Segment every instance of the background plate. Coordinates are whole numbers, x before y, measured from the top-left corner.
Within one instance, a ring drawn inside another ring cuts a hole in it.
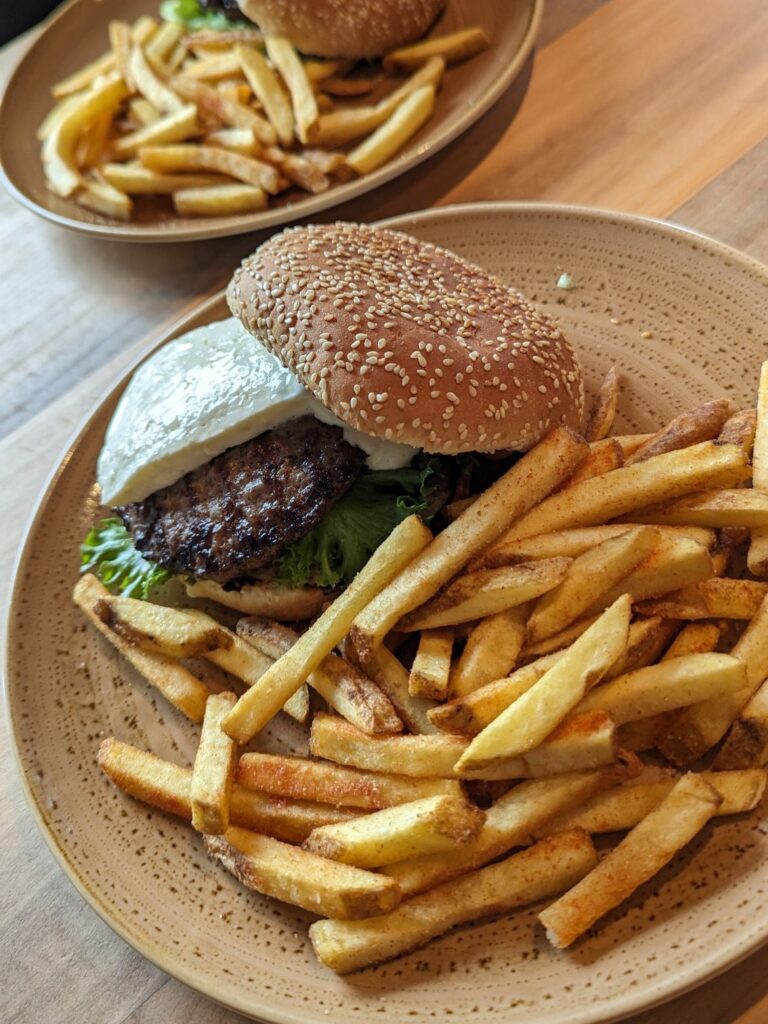
[[[305,934],[310,915],[247,892],[206,858],[199,840],[186,825],[126,798],[99,774],[95,760],[99,740],[110,733],[178,762],[192,763],[196,730],[149,690],[83,621],[68,597],[77,573],[78,545],[94,514],[93,473],[104,430],[125,378],[88,421],[66,454],[40,505],[19,564],[10,622],[7,698],[23,780],[42,830],[66,872],[85,897],[122,936],[166,971],[234,1009],[279,1024],[367,1024],[372,1020],[426,1024],[447,1018],[513,1024],[581,1024],[617,1018],[673,996],[734,962],[768,938],[765,862],[768,849],[765,814],[709,826],[688,850],[570,953],[550,949],[531,911],[454,932],[403,958],[342,981],[316,963]],[[614,361],[626,373],[618,431],[649,430],[698,400],[727,395],[740,404],[753,403],[768,314],[768,269],[717,243],[671,226],[632,217],[564,207],[486,204],[431,211],[388,223],[452,248],[514,283],[556,317],[581,351],[591,385]],[[305,739],[292,722],[275,721],[264,741],[269,749],[304,750]],[[226,307],[218,296],[158,341],[222,315]],[[556,280],[567,269],[577,287],[568,292],[556,289]]]
[[[115,16],[130,21],[145,13],[156,14],[160,0],[120,0],[119,4],[97,0],[72,0],[48,25],[21,61],[9,83],[0,110],[0,176],[12,195],[29,209],[58,224],[90,234],[126,241],[179,241],[236,235],[307,217],[361,195],[402,174],[442,148],[473,124],[506,90],[522,68],[533,47],[545,0],[448,0],[446,11],[435,31],[441,35],[476,23],[487,29],[493,45],[472,60],[448,70],[432,119],[396,157],[368,176],[337,186],[322,194],[298,199],[259,213],[185,219],[169,213],[163,218],[128,224],[100,216],[46,190],[36,129],[51,106],[50,86],[107,50],[107,25]]]

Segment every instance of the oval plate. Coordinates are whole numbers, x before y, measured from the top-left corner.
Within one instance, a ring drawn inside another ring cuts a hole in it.
[[[374,172],[313,197],[295,190],[278,204],[263,212],[204,218],[182,218],[168,211],[141,222],[125,223],[100,216],[50,192],[45,183],[35,131],[52,104],[50,86],[108,50],[107,25],[115,16],[130,21],[145,13],[156,14],[160,0],[121,0],[119,7],[101,0],[72,0],[49,23],[21,61],[9,83],[0,110],[0,177],[14,198],[34,212],[64,227],[115,240],[147,242],[168,242],[232,236],[304,218],[357,197],[410,170],[461,134],[496,102],[520,72],[533,47],[541,19],[543,0],[450,0],[437,30],[441,35],[469,25],[483,25],[493,42],[489,49],[468,62],[448,70],[437,101],[434,116],[398,155]]]
[[[93,478],[103,433],[127,374],[94,412],[63,458],[39,506],[20,559],[11,610],[7,695],[20,768],[37,819],[58,860],[82,894],[120,935],[164,970],[235,1010],[278,1024],[365,1024],[372,1020],[428,1024],[447,1016],[491,1024],[584,1024],[618,1018],[671,997],[732,964],[768,938],[765,883],[768,840],[760,814],[710,825],[686,852],[569,953],[550,949],[532,910],[454,932],[388,965],[341,980],[316,963],[306,935],[310,915],[248,892],[206,858],[198,838],[186,825],[126,798],[101,776],[95,763],[99,740],[110,733],[174,761],[192,763],[196,730],[154,695],[84,622],[70,601],[80,542],[94,514]],[[727,395],[739,404],[753,404],[768,315],[768,269],[716,242],[668,225],[627,216],[555,206],[482,204],[430,211],[388,223],[449,247],[513,282],[556,317],[582,353],[591,387],[614,362],[625,373],[618,432],[649,430],[700,400]],[[275,720],[266,737],[268,749],[305,749],[306,739],[292,723]],[[227,313],[220,295],[202,306],[155,343]],[[556,280],[567,269],[577,287],[559,291]]]

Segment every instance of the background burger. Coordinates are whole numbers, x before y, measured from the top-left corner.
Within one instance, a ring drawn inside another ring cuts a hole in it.
[[[83,547],[83,568],[98,573],[106,584],[140,596],[171,573],[184,577],[193,596],[211,596],[246,612],[296,619],[313,615],[330,589],[346,584],[403,516],[415,511],[429,519],[473,468],[480,473],[531,447],[555,424],[579,429],[583,405],[582,377],[576,355],[553,322],[503,282],[451,252],[394,231],[344,223],[291,229],[273,237],[242,262],[227,291],[233,318],[193,331],[164,346],[140,367],[125,390],[108,429],[96,472],[103,502],[117,513],[90,533]]]

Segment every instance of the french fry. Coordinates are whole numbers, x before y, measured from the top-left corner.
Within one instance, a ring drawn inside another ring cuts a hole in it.
[[[162,116],[160,112],[147,100],[143,97],[136,97],[129,102],[129,111],[132,119],[138,122],[142,127],[146,127],[157,122]]]
[[[191,60],[184,65],[183,70],[185,77],[194,80],[198,80],[213,83],[239,76],[244,72],[237,50],[231,50],[204,56],[196,60]]]
[[[350,98],[370,94],[376,85],[375,79],[358,77],[352,78],[347,78],[332,76],[323,80],[322,86],[324,93],[334,97]]]
[[[484,29],[477,25],[445,36],[434,38],[395,50],[384,56],[382,64],[385,71],[410,71],[418,68],[433,56],[442,56],[448,65],[468,59],[490,46],[490,41]]]
[[[419,88],[427,85],[432,86],[436,93],[440,86],[446,66],[443,56],[436,55],[431,57],[397,88],[378,102],[375,109],[381,114],[387,117],[394,113],[400,103]]]
[[[726,400],[715,400],[680,415],[655,434],[627,460],[628,464],[642,462],[664,453],[685,448],[716,438],[730,415],[730,402]]]
[[[179,23],[164,21],[157,29],[145,46],[145,53],[149,61],[164,63],[183,36],[185,29]]]
[[[460,658],[450,679],[450,691],[456,697],[465,696],[489,682],[507,676],[516,663],[525,639],[525,625],[529,609],[527,605],[521,605],[506,611],[487,617],[473,627]]]
[[[345,157],[343,153],[336,151],[329,151],[318,149],[310,149],[304,148],[302,151],[302,158],[314,164],[324,175],[333,176],[338,176],[343,173],[345,166]]]
[[[703,653],[679,657],[626,674],[595,689],[582,700],[576,709],[576,714],[592,710],[604,710],[617,725],[652,716],[737,692],[747,684],[744,665],[736,658],[726,654]]]
[[[98,603],[111,595],[95,576],[86,573],[80,579],[73,590],[73,600],[97,629],[141,675],[181,712],[193,721],[203,721],[206,701],[211,692],[205,684],[174,659],[160,654],[142,650],[115,633],[100,619],[95,610]]]
[[[210,132],[204,138],[204,144],[231,150],[242,155],[251,156],[263,154],[263,148],[254,135],[252,129],[225,128]]]
[[[397,906],[401,897],[396,883],[381,875],[329,860],[272,838],[233,826],[222,836],[205,836],[207,852],[248,888],[312,912],[343,919],[354,919],[384,913]]]
[[[641,614],[688,620],[715,618],[750,620],[756,615],[768,591],[768,584],[745,579],[713,578],[677,590],[658,600],[645,601],[637,608]]]
[[[370,173],[392,158],[419,130],[432,115],[435,103],[435,89],[430,84],[418,88],[403,100],[394,113],[367,138],[348,154],[347,163],[358,175]]]
[[[367,657],[361,664],[362,669],[376,684],[392,703],[400,717],[410,731],[417,734],[430,734],[438,731],[428,718],[429,710],[434,707],[434,701],[426,698],[414,696],[409,691],[409,673],[394,653],[385,646],[381,646]],[[350,653],[355,652],[355,648],[350,644]]]
[[[753,457],[753,487],[761,493],[768,493],[768,360],[762,364],[759,384]],[[768,577],[768,529],[762,528],[753,532],[747,560],[748,568],[751,573],[760,577]]]
[[[145,127],[116,139],[114,143],[114,153],[121,158],[135,156],[142,147],[179,142],[183,141],[198,132],[197,109],[194,104],[187,104]]]
[[[85,181],[82,186],[75,191],[74,198],[78,205],[108,217],[123,221],[130,220],[132,213],[132,203],[129,197],[112,186],[103,182]]]
[[[568,480],[562,486],[561,490],[585,480],[601,475],[621,467],[625,464],[624,452],[619,442],[609,438],[604,445],[592,449],[587,457]]]
[[[660,656],[677,632],[678,624],[673,621],[664,620],[659,617],[653,617],[648,619],[638,619],[630,625],[627,646],[624,654],[614,664],[604,678],[606,682],[628,672],[633,672],[657,661]],[[695,648],[683,653],[701,653],[712,648],[702,647],[698,649]]]
[[[260,731],[277,712],[282,704],[303,684],[311,673],[346,635],[355,617],[383,587],[429,543],[432,535],[417,516],[408,516],[377,549],[349,586],[300,638],[295,645],[266,672],[259,682],[243,695],[223,723],[226,732],[240,742],[245,742]]]
[[[306,143],[319,116],[314,92],[303,65],[295,49],[287,38],[267,37],[265,41],[267,54],[272,64],[280,74],[290,94],[296,135],[302,143]]]
[[[750,489],[736,489],[699,492],[666,504],[638,511],[633,517],[639,522],[666,525],[690,524],[708,527],[744,527],[752,529],[768,527],[768,493]]]
[[[708,441],[679,451],[672,451],[637,464],[627,465],[603,476],[592,478],[547,498],[526,514],[496,543],[495,547],[535,535],[586,526],[593,526],[649,505],[707,488],[733,486],[750,477],[750,469],[741,450],[736,446],[723,446]]]
[[[132,36],[133,41],[140,46],[148,44],[154,35],[158,28],[158,23],[156,19],[149,15],[141,15],[133,24],[131,28]]]
[[[481,770],[498,761],[523,755],[538,747],[579,703],[594,685],[600,681],[626,649],[631,611],[630,599],[626,596],[617,600],[563,655],[545,674],[474,738],[456,765],[457,773]]]
[[[598,441],[594,441],[589,444],[593,450],[598,449],[607,445],[613,445],[614,442],[621,446],[625,460],[633,454],[653,436],[652,432],[643,434],[617,435]]]
[[[451,853],[414,857],[381,869],[382,873],[394,879],[399,885],[404,899],[432,888],[491,862],[516,847],[530,844],[534,833],[543,831],[546,824],[568,810],[579,807],[587,800],[638,774],[640,768],[635,760],[587,772],[578,772],[522,782],[495,801],[486,812],[486,820],[478,836]]]
[[[345,74],[352,69],[354,62],[348,60],[306,59],[303,62],[304,72],[310,82],[318,86],[328,78]]]
[[[585,439],[590,443],[608,438],[613,427],[619,394],[620,379],[616,367],[612,366],[606,374],[595,398],[588,417],[584,433]]]
[[[109,75],[116,68],[115,54],[110,51],[85,66],[66,78],[56,83],[51,89],[52,96],[57,99],[61,99],[89,88],[101,77]]]
[[[108,111],[104,111],[87,127],[81,136],[77,145],[75,157],[77,166],[82,169],[91,169],[96,167],[101,163],[106,146],[112,122],[112,114]]]
[[[247,615],[258,615],[283,621],[294,622],[314,618],[319,614],[327,600],[326,592],[319,588],[286,588],[268,584],[249,584],[238,590],[226,590],[218,583],[208,580],[197,580],[185,583],[187,595],[193,598],[208,599]]]
[[[251,186],[273,194],[279,191],[279,175],[276,169],[265,162],[211,146],[184,144],[142,147],[139,151],[140,162],[150,170],[166,173],[173,173],[183,171],[207,171],[227,175]]]
[[[596,605],[602,595],[613,591],[658,546],[659,536],[654,530],[637,527],[616,537],[608,539],[575,559],[568,566],[561,582],[538,600],[528,620],[526,637],[533,643],[555,634],[578,619]]]
[[[173,202],[176,212],[182,216],[222,216],[261,210],[267,207],[268,201],[267,193],[260,187],[240,183],[181,189],[173,193]]]
[[[235,703],[236,698],[233,693],[224,692],[211,695],[207,700],[200,741],[193,768],[190,796],[193,829],[208,834],[223,834],[229,826],[230,816],[230,802],[238,750],[233,742],[220,728],[221,719]]]
[[[526,603],[557,586],[563,579],[570,564],[570,560],[558,558],[520,564],[500,569],[482,570],[459,577],[434,599],[397,623],[397,630],[408,632],[451,626],[484,618]]]
[[[236,770],[236,781],[247,790],[258,790],[276,796],[317,803],[327,803],[337,807],[359,808],[363,810],[377,810],[434,796],[462,796],[460,783],[451,779],[406,777],[400,774],[370,772],[306,758],[245,752],[241,757]]]
[[[268,146],[273,145],[277,142],[277,134],[271,123],[248,107],[225,96],[216,89],[204,83],[187,78],[183,74],[173,77],[172,84],[174,91],[184,99],[197,105],[200,112],[210,115],[225,125],[236,128],[250,129],[261,144]]]
[[[94,612],[109,628],[129,642],[151,651],[177,658],[188,658],[195,657],[220,648],[229,649],[232,645],[232,634],[209,616],[197,610],[169,608],[146,601],[109,594],[99,599],[94,606]]]
[[[334,920],[317,921],[310,926],[310,938],[317,957],[328,967],[342,975],[396,956],[422,945],[451,927],[492,914],[511,910],[562,891],[579,880],[597,864],[597,854],[584,832],[574,831],[550,838],[501,862],[468,875],[464,878],[413,898],[388,914],[374,920],[349,922]]]
[[[553,904],[539,914],[539,919],[546,929],[548,939],[557,948],[564,948],[570,945],[602,916],[628,898],[636,889],[664,867],[703,827],[722,803],[722,798],[714,788],[700,777],[689,773],[676,783],[666,798],[637,825],[588,875]]]
[[[257,46],[263,43],[263,34],[254,27],[224,30],[214,29],[200,29],[184,35],[182,41],[186,48],[195,52],[199,50],[208,51],[225,50],[241,44]]]
[[[314,126],[310,131],[308,141],[314,146],[329,148],[345,145],[376,130],[389,116],[387,110],[374,106],[364,106],[342,109],[320,114]]]
[[[302,155],[290,153],[285,155],[279,165],[282,172],[289,180],[303,189],[313,194],[319,194],[328,190],[331,184],[330,180],[313,161],[308,160]]]
[[[694,762],[719,742],[768,676],[768,598],[765,598],[749,625],[730,653],[742,662],[746,671],[746,683],[742,691],[690,707],[676,715],[669,730],[660,743],[659,748],[672,763],[684,767]]]
[[[417,651],[409,677],[409,691],[412,696],[431,698],[437,700],[443,699],[447,696],[454,637],[451,629],[439,629],[422,631]]]
[[[192,770],[171,763],[110,737],[102,741],[98,756],[99,766],[117,787],[138,800],[190,821],[192,816],[191,803]],[[316,826],[350,819],[361,812],[331,805],[275,799],[260,792],[252,792],[235,784],[231,794],[230,815],[232,823],[291,843],[302,843]]]
[[[461,796],[438,795],[383,809],[349,822],[317,828],[302,845],[304,849],[330,859],[362,868],[375,868],[401,861],[414,856],[448,852],[474,838],[483,826],[485,814]]]
[[[85,128],[106,111],[113,113],[129,93],[123,80],[115,72],[101,79],[97,80],[89,91],[85,93],[65,111],[44,140],[42,150],[43,167],[48,186],[59,195],[68,197],[85,184],[75,165],[75,148],[80,135]]]
[[[561,482],[588,452],[587,444],[565,428],[555,428],[443,531],[432,542],[389,586],[384,588],[358,616],[351,630],[352,641],[362,656],[377,648],[399,619],[427,601],[465,565],[482,550],[501,535],[510,521],[524,514]]]
[[[768,680],[755,693],[741,711],[728,732],[726,738],[713,763],[713,767],[719,771],[731,769],[745,769],[762,766],[768,761]]]
[[[755,409],[746,409],[733,414],[724,424],[717,439],[724,444],[735,444],[741,447],[747,457],[752,453],[757,424],[757,414]]]
[[[598,834],[631,830],[668,796],[677,781],[678,776],[650,777],[657,773],[647,769],[644,774],[629,782],[597,795],[579,807],[568,811],[546,824],[536,835],[543,836],[574,828],[581,828],[592,834]],[[713,771],[700,773],[700,777],[714,788],[723,798],[714,815],[718,817],[747,812],[759,805],[766,787],[766,771],[753,769],[740,771]],[[649,776],[647,782],[643,775]]]
[[[82,99],[83,93],[79,92],[68,95],[62,99],[48,112],[36,131],[36,138],[41,142],[45,140],[64,118],[67,114]]]
[[[260,52],[255,47],[236,46],[235,53],[247,80],[276,131],[280,143],[285,146],[290,146],[294,137],[294,120],[291,104],[274,72]]]
[[[376,684],[357,668],[334,654],[330,654],[308,678],[308,682],[332,708],[363,731],[370,733],[394,733],[402,730],[402,724],[393,705]],[[240,619],[237,625],[237,633],[269,657],[276,660],[289,650],[300,636],[295,631],[279,623],[258,617]]]
[[[149,62],[141,46],[134,44],[128,61],[127,72],[129,80],[139,93],[152,103],[160,111],[167,114],[179,111],[185,105],[173,89],[162,80]]]
[[[223,183],[224,179],[216,175],[172,174],[165,175],[150,170],[137,163],[130,162],[125,164],[117,163],[104,164],[101,168],[101,173],[110,185],[129,195],[151,194],[156,195],[168,195],[186,188],[201,188]],[[200,581],[206,584],[210,581]]]

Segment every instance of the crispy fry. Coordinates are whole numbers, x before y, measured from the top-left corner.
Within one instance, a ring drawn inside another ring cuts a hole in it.
[[[39,126],[36,133],[36,138],[41,142],[45,140],[64,118],[79,102],[82,99],[83,93],[78,92],[69,95],[60,100],[47,114]]]
[[[193,721],[203,721],[206,701],[210,692],[203,682],[172,658],[163,655],[142,650],[115,633],[104,624],[94,610],[98,602],[111,595],[95,576],[87,574],[80,578],[73,591],[73,600],[98,630],[150,684],[159,690],[167,700]]]
[[[191,60],[184,65],[183,70],[184,76],[190,79],[214,83],[241,75],[244,71],[238,53],[234,50],[199,57],[201,59]]]
[[[197,610],[169,608],[146,601],[108,594],[97,601],[94,607],[95,614],[111,629],[129,642],[151,651],[177,658],[188,658],[195,657],[220,648],[229,649],[232,645],[232,635],[209,616]]]
[[[400,899],[398,887],[392,880],[378,874],[335,862],[269,837],[239,828],[229,828],[224,836],[206,836],[205,843],[209,855],[220,863],[248,888],[310,911],[343,919],[352,919],[384,913],[395,907]]]
[[[712,766],[718,771],[730,769],[744,769],[762,766],[768,761],[768,680],[766,680],[742,709],[738,717],[731,727],[722,746],[716,756]]]
[[[383,58],[382,64],[385,71],[410,71],[418,68],[433,56],[442,56],[448,65],[468,59],[490,46],[490,41],[484,29],[477,25],[446,36],[437,37],[392,51]]]
[[[612,429],[616,411],[619,394],[620,381],[618,372],[615,366],[611,366],[607,373],[596,396],[589,415],[584,433],[585,439],[589,442],[594,442],[607,438]]]
[[[192,770],[176,765],[110,737],[101,742],[98,758],[99,766],[117,787],[133,797],[153,806],[191,821],[191,798]],[[231,795],[230,814],[232,822],[244,828],[251,828],[287,842],[301,843],[317,826],[347,820],[361,812],[322,804],[275,799],[260,792],[252,792],[235,784]]]
[[[145,46],[145,52],[149,62],[165,62],[184,34],[183,26],[174,22],[164,21],[157,29]]]
[[[624,452],[619,442],[609,438],[604,445],[591,449],[590,453],[569,479],[562,485],[562,489],[572,486],[584,480],[599,476],[625,465]]]
[[[204,144],[231,150],[246,156],[263,155],[263,148],[254,135],[252,129],[234,128],[227,128],[209,132],[204,138]]]
[[[347,163],[356,173],[362,175],[371,172],[392,158],[419,130],[432,115],[435,103],[435,89],[430,84],[418,88],[403,100],[392,115],[376,129],[372,134],[348,154]]]
[[[208,171],[228,175],[254,187],[273,194],[279,191],[279,175],[275,168],[264,162],[225,150],[209,146],[182,144],[174,145],[142,147],[139,151],[139,157],[143,165],[152,170],[164,173],[186,171]]]
[[[680,415],[655,434],[627,460],[628,464],[638,463],[667,452],[682,449],[716,438],[730,415],[730,402],[726,400],[715,400]]]
[[[129,111],[133,120],[138,122],[142,127],[146,127],[157,122],[162,116],[158,110],[147,100],[143,97],[136,97],[129,102]]]
[[[122,221],[130,220],[132,212],[132,203],[129,197],[112,186],[102,182],[87,181],[75,192],[74,199],[79,205],[105,216]]]
[[[307,59],[303,61],[304,72],[310,82],[317,85],[326,80],[327,78],[345,74],[353,67],[353,62],[348,60],[333,60]]]
[[[378,102],[375,109],[381,114],[388,117],[395,111],[402,101],[422,86],[429,85],[437,92],[440,86],[445,70],[446,65],[443,57],[436,55],[431,57],[420,67],[403,83],[391,93]]]
[[[435,702],[426,698],[411,695],[409,691],[409,673],[394,653],[385,646],[381,646],[367,657],[361,664],[366,674],[371,677],[395,707],[399,716],[411,732],[418,734],[428,734],[437,732],[436,727],[429,721],[428,714]],[[354,652],[355,648],[350,645],[350,652]]]
[[[408,516],[378,548],[350,585],[302,636],[297,643],[266,672],[260,681],[243,696],[224,722],[225,731],[240,742],[244,742],[260,731],[277,712],[282,703],[303,684],[310,674],[346,635],[356,615],[382,588],[430,542],[431,533],[416,516]]]
[[[739,619],[750,620],[756,615],[768,590],[768,584],[744,579],[712,578],[670,593],[662,599],[646,601],[637,609],[642,615],[659,615],[663,617],[690,620],[710,618]]]
[[[529,606],[525,604],[485,618],[472,629],[460,658],[450,680],[450,691],[456,697],[462,697],[491,681],[504,677],[513,669],[522,648],[525,637],[525,627]]]
[[[129,63],[132,47],[134,42],[130,25],[126,22],[118,20],[111,20],[108,26],[108,32],[112,53],[114,57],[114,66],[126,82],[130,82],[129,69]]]
[[[533,643],[555,634],[578,619],[597,604],[602,595],[612,592],[658,545],[660,538],[654,530],[638,527],[605,541],[573,560],[567,568],[561,582],[538,600],[527,623],[527,638]]]
[[[500,569],[482,570],[459,577],[435,598],[399,622],[396,629],[407,632],[450,626],[483,618],[526,603],[557,586],[563,579],[570,564],[570,560],[557,558],[521,564]]]
[[[388,117],[387,111],[374,106],[366,106],[343,109],[320,114],[314,127],[309,134],[309,142],[314,146],[329,148],[344,145],[364,135],[368,135],[381,125]]]
[[[167,114],[179,111],[184,104],[175,91],[164,82],[150,64],[141,46],[134,44],[128,61],[127,74],[132,84],[140,94],[148,100],[160,111]]]
[[[556,948],[566,948],[602,916],[631,895],[633,891],[659,871],[698,833],[722,803],[722,797],[701,777],[688,773],[676,783],[667,797],[636,826],[585,878],[539,915],[539,919],[547,930],[547,937]]]
[[[53,86],[51,90],[52,96],[57,99],[61,99],[91,87],[97,79],[115,70],[116,64],[115,55],[111,50]]]
[[[762,493],[768,493],[768,360],[762,364],[759,384],[753,458],[753,487]],[[768,529],[763,528],[754,531],[748,553],[748,568],[752,574],[762,577],[768,576]]]
[[[735,444],[741,447],[747,457],[752,453],[757,424],[757,414],[755,409],[744,409],[730,416],[721,429],[718,439],[722,444]]]
[[[341,975],[399,955],[425,943],[453,926],[488,915],[511,910],[562,891],[580,879],[597,864],[597,854],[584,832],[575,831],[550,838],[499,863],[473,873],[462,879],[416,897],[387,914],[374,920],[351,922],[332,920],[319,921],[310,926],[310,937],[315,952],[321,962]]]
[[[236,48],[235,52],[247,80],[276,131],[280,143],[285,146],[291,145],[294,137],[294,119],[290,101],[286,95],[277,77],[260,52],[254,48],[240,45]]]
[[[257,46],[263,42],[263,35],[257,28],[245,28],[224,30],[212,29],[202,29],[194,31],[183,36],[182,41],[186,48],[195,52],[199,50],[209,51],[224,50],[240,44]]]
[[[173,90],[186,100],[197,104],[200,112],[209,114],[225,125],[237,128],[250,129],[261,144],[268,146],[273,145],[277,142],[277,134],[271,123],[248,107],[224,96],[216,89],[201,82],[186,78],[183,74],[172,78]]]
[[[456,780],[433,778],[412,778],[397,774],[362,771],[355,768],[303,758],[257,753],[246,753],[241,756],[236,772],[236,781],[247,790],[259,790],[277,796],[367,810],[377,810],[432,796],[461,796],[460,784]]]
[[[456,765],[457,773],[480,770],[497,761],[526,754],[540,745],[579,703],[594,685],[599,682],[626,649],[632,604],[626,596],[617,600],[563,655],[546,673],[481,732],[475,737]]]
[[[398,862],[414,856],[448,852],[474,838],[483,826],[486,814],[462,797],[439,795],[424,798],[372,813],[346,823],[319,827],[302,844],[304,849],[330,859],[363,868],[374,868]]]
[[[290,93],[296,134],[301,143],[309,142],[309,136],[318,119],[317,104],[312,86],[307,76],[305,68],[292,44],[286,38],[269,37],[265,39],[267,54],[274,67],[278,70]]]
[[[245,615],[259,615],[283,621],[294,622],[313,618],[319,614],[327,600],[325,592],[319,588],[288,588],[267,584],[248,584],[237,590],[226,590],[218,583],[207,580],[197,580],[186,584],[187,594],[193,598],[209,599],[235,610]]]
[[[207,701],[199,745],[193,769],[190,796],[193,828],[201,832],[218,835],[224,833],[229,826],[230,816],[230,802],[237,756],[236,744],[219,728],[222,718],[235,703],[236,698],[233,693],[225,692],[211,695]]]
[[[186,188],[200,188],[220,184],[226,180],[217,175],[175,174],[164,175],[150,170],[137,163],[130,162],[125,164],[113,163],[102,165],[101,172],[107,182],[128,195],[145,194],[159,194],[168,195]]]
[[[768,528],[768,493],[748,489],[699,491],[698,492],[672,502],[638,511],[633,517],[639,522],[666,525],[677,525],[690,524],[708,527],[731,527]]]
[[[180,142],[198,133],[197,109],[194,104],[188,104],[149,125],[115,140],[114,145],[114,153],[121,158],[133,156],[143,147]]]
[[[331,184],[330,179],[319,168],[315,163],[298,154],[286,154],[280,165],[281,172],[292,182],[312,194],[319,194],[328,190]]]
[[[431,698],[437,700],[443,699],[447,696],[454,637],[451,629],[425,630],[421,635],[418,648],[409,677],[409,691],[412,696]]]
[[[267,207],[268,197],[263,188],[239,183],[182,189],[173,193],[173,201],[176,212],[182,216],[221,216],[261,210]]]

